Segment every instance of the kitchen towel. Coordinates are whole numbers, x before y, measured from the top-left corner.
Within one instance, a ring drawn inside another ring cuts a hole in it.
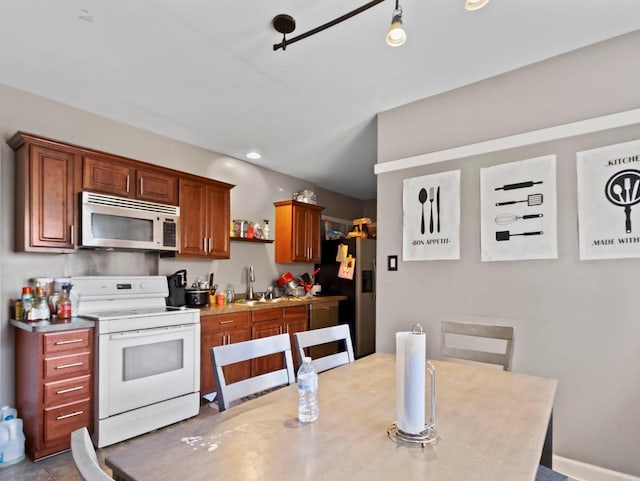
[[[425,430],[426,365],[426,337],[425,333],[403,332],[396,332],[396,413],[398,429],[406,433],[416,435]]]

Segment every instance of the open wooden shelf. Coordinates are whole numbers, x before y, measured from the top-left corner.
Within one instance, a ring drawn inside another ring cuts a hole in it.
[[[251,238],[235,237],[231,237],[230,235],[230,240],[233,241],[247,242],[254,243],[261,243],[265,244],[272,243],[275,241],[272,239],[265,239]]]

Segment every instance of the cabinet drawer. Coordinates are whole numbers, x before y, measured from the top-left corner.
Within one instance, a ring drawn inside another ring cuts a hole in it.
[[[56,406],[86,399],[91,397],[91,387],[92,379],[89,375],[61,381],[44,383],[44,402],[45,408]]]
[[[91,420],[91,402],[89,398],[80,402],[72,403],[59,407],[44,410],[44,441],[45,443],[70,437],[70,433],[79,428],[86,426],[90,426]]]
[[[220,315],[206,316],[201,318],[201,331],[204,332],[229,328],[248,327],[250,320],[250,312],[237,312],[239,313],[219,314]]]
[[[285,307],[283,316],[285,319],[294,318],[306,318],[307,314],[307,305],[298,305],[300,306]]]
[[[44,373],[43,377],[46,379],[60,377],[68,378],[81,375],[90,374],[90,353],[88,352],[64,356],[49,358],[44,358]]]
[[[91,329],[84,329],[80,330],[66,331],[61,332],[47,333],[43,335],[44,339],[44,354],[52,354],[68,352],[78,350],[86,349],[90,346],[91,340]]]
[[[270,308],[268,309],[264,309],[253,311],[251,312],[252,316],[252,321],[255,322],[282,319],[283,315],[283,311],[282,308]]]

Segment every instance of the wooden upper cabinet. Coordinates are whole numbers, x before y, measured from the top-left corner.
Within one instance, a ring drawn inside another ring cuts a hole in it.
[[[307,262],[320,262],[320,217],[324,207],[292,200],[273,203],[276,209],[275,236],[275,262],[280,263]]]
[[[116,160],[107,156],[85,155],[83,159],[83,189],[123,197],[174,205],[178,204],[178,176],[150,167],[142,167],[136,161],[128,162]]]
[[[15,250],[21,252],[33,251],[62,252],[73,252],[75,248],[76,188],[75,175],[77,163],[77,152],[54,143],[38,142],[37,138],[19,132],[10,139],[8,143],[16,152],[15,177]]]
[[[175,175],[171,175],[161,171],[148,168],[136,170],[136,198],[140,200],[178,205],[178,179]]]
[[[230,220],[230,191],[231,185],[213,181],[209,182],[204,180],[192,178],[180,178],[179,185],[180,227],[181,243],[178,255],[185,257],[230,258],[229,228]]]

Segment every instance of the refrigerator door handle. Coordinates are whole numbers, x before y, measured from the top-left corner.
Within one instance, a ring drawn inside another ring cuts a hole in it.
[[[372,260],[373,272],[373,301],[375,306],[376,300],[376,295],[377,285],[376,287],[377,281],[376,263],[376,259],[375,256]]]

